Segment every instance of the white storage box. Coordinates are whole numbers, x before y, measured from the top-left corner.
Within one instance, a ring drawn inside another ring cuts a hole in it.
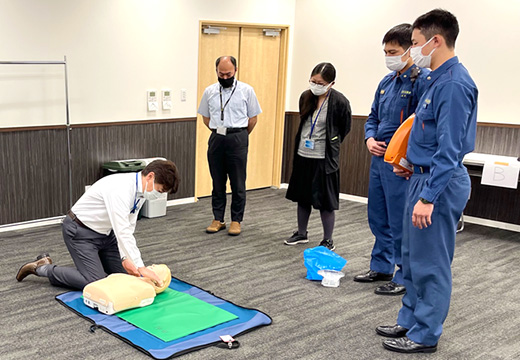
[[[152,201],[148,200],[145,201],[141,210],[142,216],[149,218],[161,217],[166,215],[167,199],[167,193],[163,193],[160,198]]]
[[[161,217],[166,215],[167,199],[167,193],[163,193],[160,198],[152,201],[146,200],[143,205],[141,212],[142,216],[149,218]],[[162,157],[155,157],[153,158],[135,159],[142,161],[147,165],[155,160],[167,160]]]

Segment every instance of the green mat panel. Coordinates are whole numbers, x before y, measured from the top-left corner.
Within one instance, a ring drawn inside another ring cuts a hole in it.
[[[166,342],[178,339],[188,335],[238,318],[237,316],[188,294],[167,288],[165,291],[156,296],[153,304],[140,308],[132,309],[115,314],[120,318],[132,324],[154,336]]]

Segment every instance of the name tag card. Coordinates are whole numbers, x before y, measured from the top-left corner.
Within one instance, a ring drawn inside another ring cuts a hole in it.
[[[304,145],[304,147],[312,150],[314,149],[314,144],[315,146],[314,140],[308,139],[306,139]]]
[[[221,135],[226,136],[227,130],[227,128],[222,126],[223,127],[217,127],[216,132],[217,134]]]
[[[520,162],[516,161],[508,161],[510,162],[501,161],[487,160],[485,163],[483,168],[481,184],[517,189],[518,185],[518,181],[520,169]]]

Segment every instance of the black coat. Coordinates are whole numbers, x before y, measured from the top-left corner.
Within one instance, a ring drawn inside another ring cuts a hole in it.
[[[339,170],[339,159],[340,145],[347,135],[351,128],[351,123],[352,115],[349,100],[341,93],[334,89],[330,89],[329,101],[326,119],[326,131],[325,170],[327,175]],[[304,99],[310,95],[305,93],[311,90],[306,90],[300,97],[299,103],[300,117],[300,124],[296,137],[294,153],[296,155],[297,153],[304,121],[308,121],[308,116],[302,117],[302,107]]]

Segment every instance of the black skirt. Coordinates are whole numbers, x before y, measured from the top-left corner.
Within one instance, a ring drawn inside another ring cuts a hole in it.
[[[339,207],[339,170],[330,174],[326,174],[325,169],[325,159],[318,159],[306,158],[299,155],[295,154],[293,165],[293,169],[286,195],[287,199],[306,205],[311,205],[316,209],[328,211],[337,210]]]

